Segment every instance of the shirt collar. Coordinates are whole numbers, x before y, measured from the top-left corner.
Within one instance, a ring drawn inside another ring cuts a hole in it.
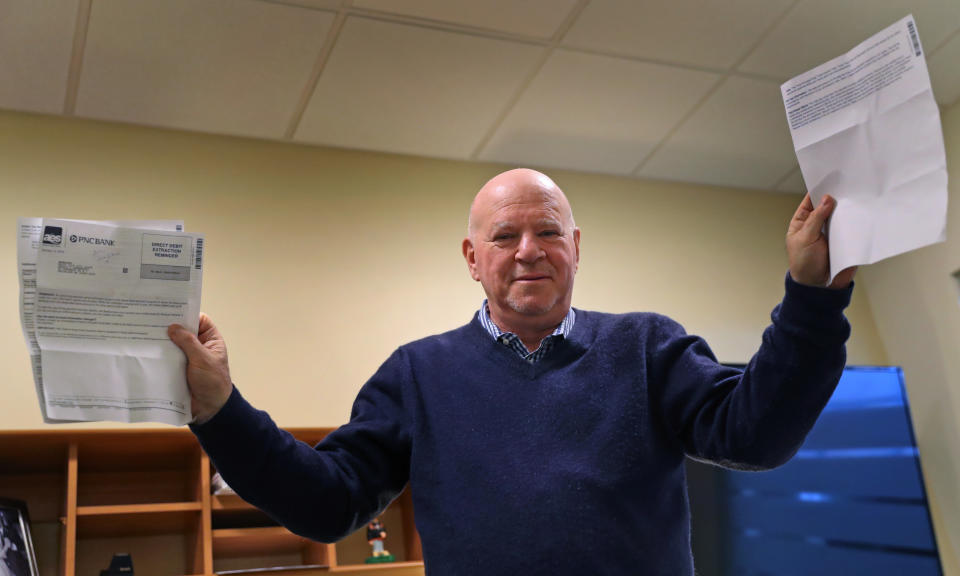
[[[482,325],[489,334],[497,341],[504,333],[491,319],[489,312],[488,300],[484,299],[478,312],[478,317]],[[567,338],[574,325],[576,316],[573,307],[570,307],[567,314],[561,322],[550,336],[560,336]]]

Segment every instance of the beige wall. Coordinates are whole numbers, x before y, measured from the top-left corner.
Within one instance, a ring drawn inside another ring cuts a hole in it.
[[[203,307],[218,324],[228,341],[233,379],[248,398],[285,426],[337,425],[347,420],[355,392],[398,344],[466,323],[481,301],[482,289],[468,277],[460,252],[469,200],[482,183],[504,167],[300,146],[0,112],[0,222],[6,222],[10,241],[0,244],[0,303],[0,362],[5,372],[0,428],[42,428],[18,318],[14,234],[16,216],[52,216],[95,219],[184,218],[188,229],[205,232],[207,239]],[[798,197],[754,192],[648,182],[556,171],[551,173],[569,195],[582,233],[582,263],[574,299],[575,306],[608,311],[653,310],[670,315],[709,340],[721,361],[746,361],[758,345],[770,311],[781,296],[786,263],[782,239]],[[876,333],[866,296],[860,290],[849,314],[855,329],[849,355],[852,363],[885,363],[886,355]]]
[[[307,147],[0,112],[0,212],[12,235],[16,216],[27,215],[104,219],[135,218],[184,218],[188,229],[205,232],[208,238],[203,307],[221,327],[229,345],[233,377],[248,398],[286,426],[335,425],[345,421],[356,390],[398,344],[465,323],[483,298],[479,285],[469,280],[460,252],[467,208],[476,188],[503,167]],[[722,361],[746,361],[757,346],[770,310],[780,298],[785,261],[782,236],[798,197],[639,181],[554,171],[553,176],[569,194],[582,234],[582,265],[574,301],[576,306],[610,311],[653,310],[669,314],[709,340]],[[2,267],[0,348],[9,384],[0,411],[0,428],[41,428],[16,309],[15,251],[12,241],[0,246],[6,265]],[[875,330],[865,295],[859,293],[849,314],[855,327],[850,357],[854,363],[883,363],[886,357]]]
[[[950,275],[960,268],[960,240],[957,236],[960,219],[960,107],[956,104],[942,115],[949,173],[952,177],[949,185],[948,238],[946,242],[878,263],[863,270],[861,277],[871,302],[879,333],[891,363],[903,366],[929,495],[934,504],[934,523],[948,574],[960,574],[960,477],[958,458],[960,431],[956,421],[960,410],[960,312],[958,284]]]

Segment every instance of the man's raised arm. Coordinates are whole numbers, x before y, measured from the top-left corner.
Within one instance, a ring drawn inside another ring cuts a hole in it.
[[[191,393],[194,421],[191,428],[223,478],[245,500],[256,506],[297,534],[320,541],[336,541],[360,527],[385,508],[400,492],[408,480],[410,442],[403,413],[401,392],[410,375],[400,352],[395,353],[363,388],[354,404],[350,422],[332,433],[316,447],[305,444],[277,426],[267,413],[255,409],[244,400],[231,381],[224,339],[208,316],[201,315],[198,336],[175,324],[169,327],[169,336],[184,352],[188,358],[187,378]]]

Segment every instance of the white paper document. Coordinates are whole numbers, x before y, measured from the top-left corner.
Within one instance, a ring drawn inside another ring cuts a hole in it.
[[[48,423],[67,422],[50,418],[47,414],[44,396],[40,351],[34,326],[34,313],[36,301],[36,264],[43,231],[42,218],[18,218],[18,275],[20,288],[19,305],[22,329],[30,355],[32,371],[39,403],[44,422]],[[103,221],[98,223],[113,226],[122,226],[180,232],[184,229],[184,221],[166,220],[139,220],[137,221]]]
[[[786,113],[799,164],[815,207],[826,193],[837,199],[837,206],[828,224],[831,281],[844,268],[871,263],[946,239],[947,178],[946,161],[939,112],[933,93],[914,18],[909,15],[842,55],[781,85]]]
[[[180,425],[191,421],[190,399],[185,377],[186,357],[166,336],[167,325],[177,322],[197,332],[201,293],[203,235],[183,233],[181,222],[97,222],[49,219],[23,218],[18,222],[18,260],[21,284],[21,321],[31,358],[38,397],[46,422],[85,421],[159,422]]]

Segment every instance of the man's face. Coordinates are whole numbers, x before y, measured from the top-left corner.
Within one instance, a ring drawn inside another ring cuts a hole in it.
[[[494,319],[503,321],[541,319],[548,324],[558,324],[569,309],[579,256],[579,230],[574,227],[567,202],[549,180],[542,181],[534,180],[513,186],[506,186],[486,195],[482,190],[474,206],[471,237],[464,241],[464,253],[473,279],[480,281],[487,295]]]

